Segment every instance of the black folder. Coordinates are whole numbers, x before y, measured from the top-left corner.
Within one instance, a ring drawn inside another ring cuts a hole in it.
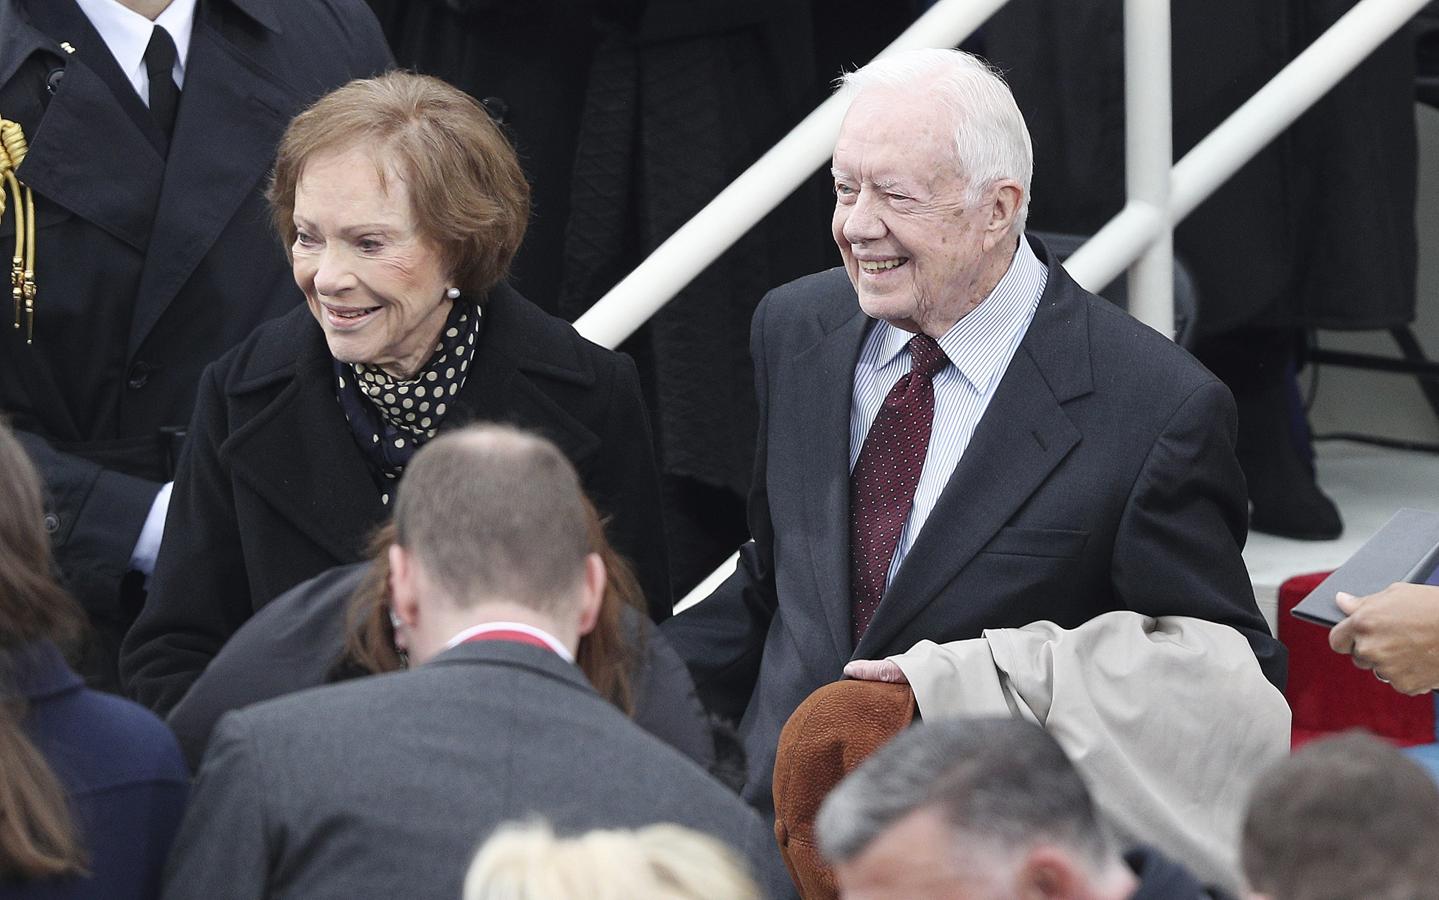
[[[1346,617],[1333,600],[1337,592],[1346,592],[1359,596],[1375,593],[1396,582],[1431,583],[1439,564],[1439,513],[1406,508],[1400,510],[1352,556],[1294,607],[1291,614],[1303,620],[1331,627]]]

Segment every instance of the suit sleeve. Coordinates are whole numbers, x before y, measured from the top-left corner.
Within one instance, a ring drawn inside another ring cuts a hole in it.
[[[221,721],[191,793],[190,802],[166,867],[164,900],[258,900],[266,896],[271,863],[277,851],[265,810],[265,791],[250,729],[243,713],[231,713]]]
[[[602,451],[587,476],[585,486],[603,516],[607,517],[606,532],[615,549],[632,564],[652,620],[658,623],[670,617],[673,605],[658,470],[648,416],[644,406],[636,369],[629,357],[617,354],[605,418],[599,428]]]
[[[757,678],[764,641],[777,605],[773,565],[773,530],[768,505],[766,471],[768,412],[768,362],[765,355],[765,321],[769,305],[768,298],[758,306],[751,328],[751,351],[754,362],[758,413],[757,439],[754,474],[747,509],[752,539],[741,548],[736,571],[707,598],[662,625],[663,635],[689,666],[701,698],[712,712],[736,721],[743,715]]]
[[[1128,608],[1149,616],[1186,615],[1230,625],[1246,636],[1267,678],[1282,691],[1287,673],[1287,653],[1272,635],[1255,602],[1252,585],[1241,554],[1247,531],[1247,490],[1234,451],[1237,428],[1234,402],[1226,386],[1216,381],[1206,381],[1181,403],[1155,442],[1135,482],[1116,536],[1111,572],[1117,595]]]
[[[128,624],[129,615],[119,608],[120,581],[128,570],[138,537],[161,484],[105,468],[79,456],[59,451],[38,435],[18,429],[17,436],[42,477],[46,490],[47,530],[51,530],[53,549],[69,590],[81,602],[93,620]]]
[[[220,447],[228,433],[220,370],[212,364],[203,375],[189,437],[179,465],[161,547],[146,604],[122,646],[121,674],[130,695],[163,717],[169,713],[231,635],[240,628],[251,614],[249,586],[228,470],[220,458]]]

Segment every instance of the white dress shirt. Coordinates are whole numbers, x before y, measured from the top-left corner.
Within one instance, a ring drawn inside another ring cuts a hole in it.
[[[934,411],[930,441],[912,506],[885,578],[888,586],[914,542],[957,465],[1032,320],[1049,274],[1022,235],[1009,268],[988,296],[937,341],[950,361],[933,377]],[[854,371],[850,423],[850,470],[852,474],[867,435],[889,391],[912,368],[907,342],[915,335],[880,320],[867,337]]]
[[[149,79],[143,58],[155,26],[164,27],[176,46],[177,60],[172,71],[176,85],[182,88],[197,0],[171,0],[170,4],[153,22],[124,6],[117,0],[76,0],[83,13],[103,39],[120,68],[128,78],[143,101],[149,106]]]
[[[516,622],[498,621],[477,625],[463,630],[448,640],[443,649],[447,650],[478,636],[493,631],[516,631],[536,638],[543,642],[558,655],[569,663],[575,663],[574,656],[565,645],[550,633],[534,626]]]

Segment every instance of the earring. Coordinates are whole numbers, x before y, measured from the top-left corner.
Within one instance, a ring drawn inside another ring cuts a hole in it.
[[[450,300],[456,300],[460,297],[461,291],[456,287],[449,287],[445,292],[445,296]]]

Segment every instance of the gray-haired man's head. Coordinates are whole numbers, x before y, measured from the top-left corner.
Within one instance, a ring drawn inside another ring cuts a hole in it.
[[[1133,891],[1134,878],[1110,846],[1084,782],[1057,743],[1037,725],[1006,719],[921,723],[905,731],[867,760],[839,785],[821,807],[816,827],[822,852],[834,866],[845,898],[994,898],[1024,896],[1126,897]]]

